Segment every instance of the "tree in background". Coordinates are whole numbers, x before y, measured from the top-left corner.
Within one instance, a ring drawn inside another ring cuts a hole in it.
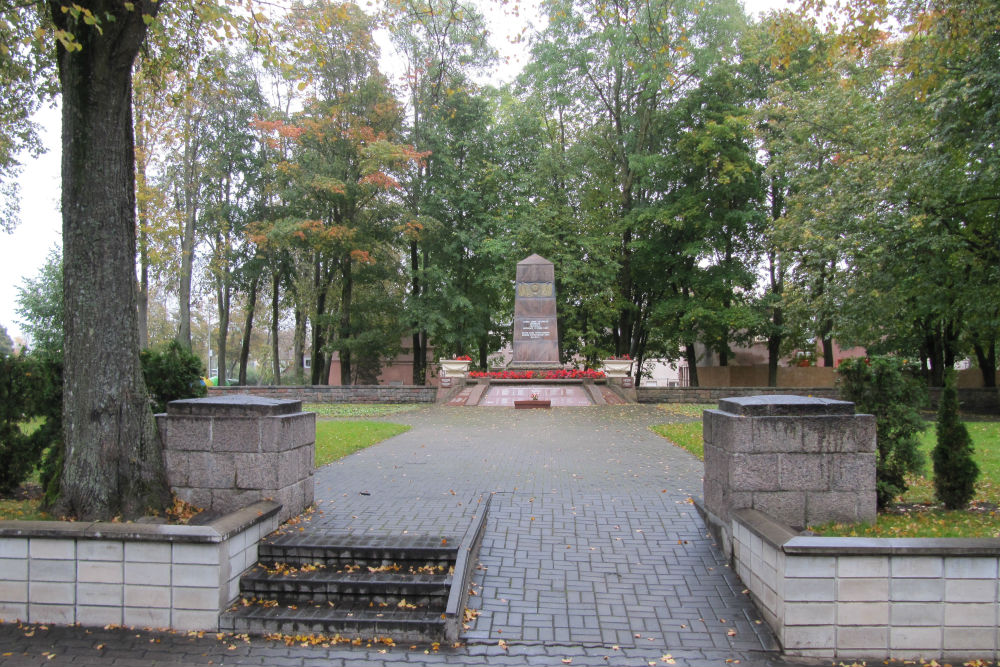
[[[20,156],[35,157],[42,151],[37,124],[32,121],[32,116],[44,102],[57,94],[58,86],[55,77],[55,63],[47,29],[51,24],[45,3],[12,3],[0,9],[0,43],[4,46],[0,60],[0,117],[3,121],[0,125],[0,230],[11,233],[20,221],[20,193],[17,178],[21,170]]]
[[[28,339],[29,349],[41,351],[58,356],[62,355],[64,332],[63,264],[62,254],[59,248],[53,248],[49,253],[45,263],[34,278],[26,278],[18,288],[17,311],[22,329]]]
[[[248,239],[248,225],[262,213],[262,193],[259,186],[260,174],[263,170],[253,121],[264,112],[265,103],[255,73],[250,65],[250,53],[221,49],[205,61],[215,69],[213,92],[203,105],[202,126],[201,190],[204,194],[199,217],[199,230],[207,248],[206,277],[214,292],[217,310],[218,336],[214,347],[218,358],[218,383],[226,386],[229,365],[228,342],[233,298],[241,280],[245,265],[248,269],[256,251]],[[252,279],[243,284],[254,287],[248,300],[256,300],[256,287]]]
[[[14,342],[10,337],[5,326],[0,325],[0,356],[6,356],[14,354]]]
[[[918,410],[927,402],[926,390],[916,378],[916,369],[899,358],[883,356],[861,358],[845,359],[838,368],[838,385],[843,399],[854,402],[859,412],[875,415],[877,428],[876,491],[878,508],[884,508],[893,504],[896,498],[907,490],[906,474],[919,472],[924,463],[918,448],[917,436],[926,426]]]
[[[936,427],[936,444],[932,452],[935,496],[946,508],[955,510],[966,508],[975,494],[975,484],[980,471],[972,457],[974,450],[973,444],[965,425],[959,420],[959,403],[955,385],[956,380],[954,371],[947,373],[946,382],[939,399],[938,416]]]
[[[446,318],[473,304],[468,297],[475,292],[474,284],[464,276],[473,276],[475,269],[461,262],[477,252],[460,237],[483,224],[482,202],[475,199],[483,192],[479,188],[469,200],[459,201],[468,191],[470,174],[482,168],[474,154],[484,145],[471,145],[454,134],[473,131],[468,124],[482,121],[469,106],[478,103],[469,97],[477,91],[469,76],[493,63],[497,55],[489,44],[483,16],[472,4],[458,0],[389,0],[385,17],[394,43],[405,60],[405,90],[410,144],[428,155],[405,174],[401,181],[406,212],[400,228],[408,245],[409,291],[406,306],[412,322],[413,383],[421,385],[426,382],[428,340],[440,336],[445,345],[461,351],[463,342]],[[464,322],[475,328],[471,335],[482,338],[481,317],[462,317]]]

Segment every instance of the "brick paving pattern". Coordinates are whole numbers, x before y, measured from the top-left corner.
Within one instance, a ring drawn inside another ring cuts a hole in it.
[[[516,411],[509,408],[461,408],[436,406],[385,418],[413,425],[413,430],[316,471],[317,511],[293,530],[378,535],[424,536],[459,541],[484,494],[494,494],[469,606],[480,613],[464,633],[462,647],[301,647],[254,639],[249,641],[133,631],[72,628],[34,628],[32,636],[12,623],[0,625],[0,664],[145,664],[382,665],[425,664],[658,665],[781,665],[773,639],[718,550],[713,547],[688,497],[701,492],[702,463],[648,431],[648,425],[672,419],[651,406],[631,405]]]

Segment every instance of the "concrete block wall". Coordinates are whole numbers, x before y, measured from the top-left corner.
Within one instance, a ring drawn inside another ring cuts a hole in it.
[[[704,506],[728,529],[731,511],[742,508],[754,508],[792,526],[802,527],[833,521],[872,521],[876,514],[875,475],[875,419],[869,415],[855,415],[853,402],[791,395],[774,395],[730,398],[719,401],[719,410],[705,410],[703,420],[705,473],[704,482]]]
[[[218,616],[238,595],[239,576],[256,563],[258,541],[277,527],[278,505],[263,501],[204,526],[189,526],[71,522],[0,522],[0,620],[101,626],[112,624],[184,630],[218,630]]]
[[[229,395],[217,397],[172,401],[166,414],[159,416],[169,483],[178,497],[196,506],[221,512],[231,512],[262,499],[271,499],[283,506],[278,519],[283,521],[302,512],[314,499],[315,439],[315,414],[301,412],[301,402],[242,395]]]
[[[738,510],[732,515],[733,565],[787,653],[794,656],[859,660],[940,660],[957,662],[978,659],[994,661],[1000,658],[1000,588],[997,581],[1000,540],[827,538],[797,535],[793,530],[754,510]]]
[[[297,400],[310,403],[435,403],[438,397],[438,387],[427,385],[350,385],[336,386],[332,385],[290,386],[248,386],[212,387],[208,389],[208,397],[239,395],[250,395],[268,398]]]

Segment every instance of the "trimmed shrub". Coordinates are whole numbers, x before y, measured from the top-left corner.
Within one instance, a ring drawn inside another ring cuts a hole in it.
[[[980,471],[972,456],[974,449],[971,438],[965,426],[959,419],[959,406],[954,372],[949,372],[940,399],[936,431],[937,441],[932,453],[935,493],[937,499],[949,509],[964,509],[973,498],[976,482]]]
[[[62,381],[61,364],[57,358],[40,352],[20,355],[0,356],[0,493],[7,493],[25,481],[38,466],[47,450],[54,456],[61,450],[61,437]],[[50,479],[44,472],[42,478],[43,485]]]
[[[143,350],[140,357],[144,379],[154,405],[154,412],[165,412],[167,403],[174,400],[204,396],[208,392],[203,382],[204,368],[199,357],[193,353],[184,349],[178,342],[172,341],[162,347]]]
[[[879,509],[890,506],[896,498],[907,490],[906,474],[920,472],[924,462],[919,452],[917,435],[927,427],[918,410],[927,403],[927,392],[918,375],[920,369],[915,365],[894,357],[874,356],[865,358],[845,359],[838,368],[838,385],[844,399],[854,402],[859,413],[873,414],[876,418],[877,432],[876,490]]]

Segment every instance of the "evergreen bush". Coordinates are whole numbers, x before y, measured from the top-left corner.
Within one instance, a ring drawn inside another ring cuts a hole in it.
[[[8,493],[25,481],[38,466],[47,450],[54,457],[61,449],[62,374],[58,357],[38,352],[18,355],[0,355],[0,493]],[[49,479],[46,464],[42,477],[43,486]]]
[[[165,412],[167,403],[174,400],[204,396],[208,392],[203,382],[204,368],[199,357],[181,346],[177,341],[172,341],[164,346],[145,350],[140,355],[143,374],[147,387],[154,404],[154,412]]]
[[[947,509],[965,509],[973,497],[976,483],[980,471],[972,456],[974,449],[971,438],[965,426],[959,419],[959,406],[954,373],[950,372],[946,378],[946,382],[940,397],[936,430],[937,441],[932,453],[935,493],[937,499],[944,504]]]
[[[876,417],[877,431],[876,487],[878,508],[890,506],[896,498],[907,490],[906,474],[920,472],[924,462],[919,450],[917,435],[927,427],[918,410],[927,403],[927,391],[919,379],[917,366],[897,358],[885,356],[874,356],[865,358],[845,359],[838,368],[838,384],[843,399],[855,402],[858,413],[872,414]]]

